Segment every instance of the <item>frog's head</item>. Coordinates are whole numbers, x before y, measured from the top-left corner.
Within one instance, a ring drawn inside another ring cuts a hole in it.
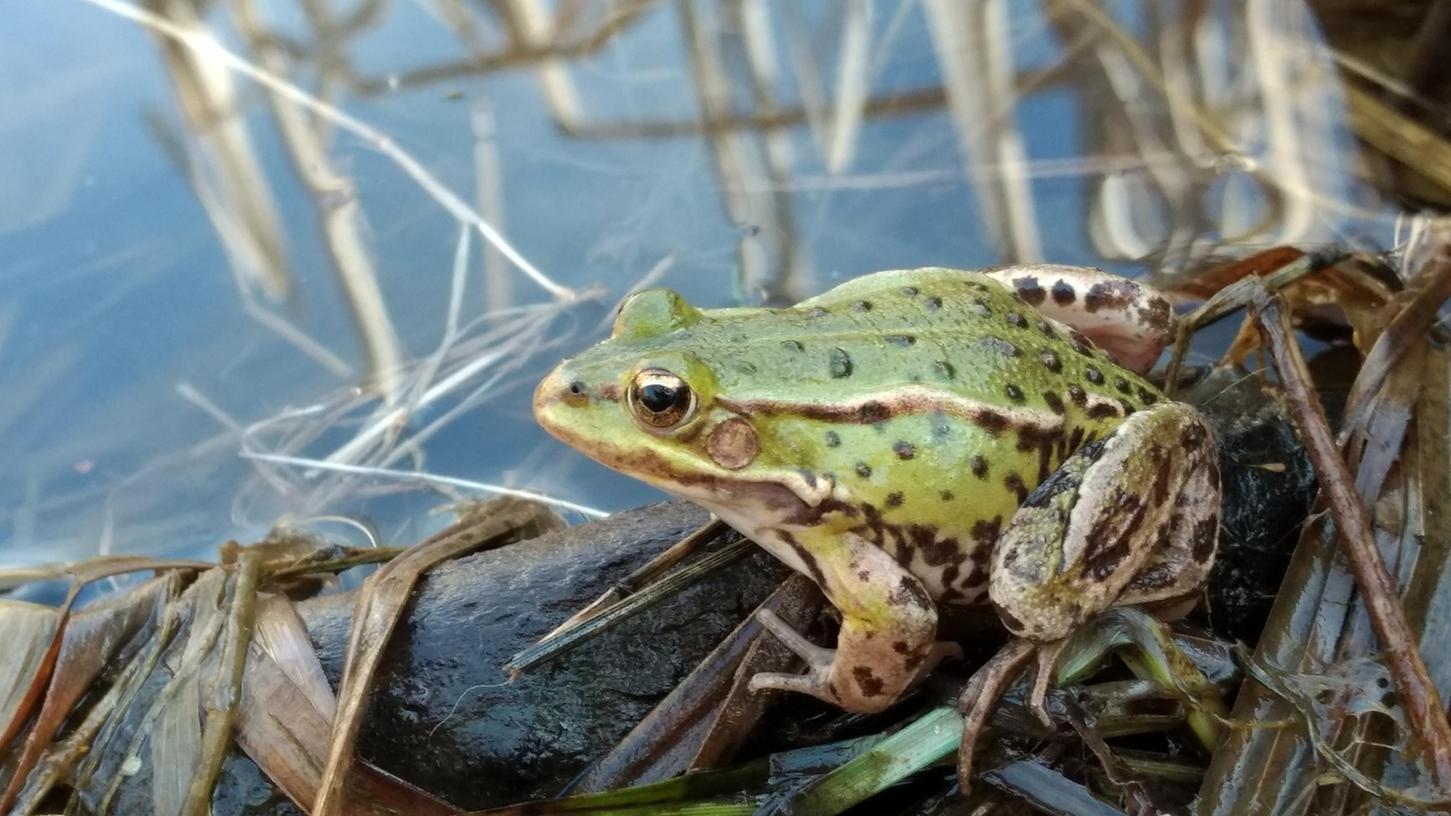
[[[732,408],[723,394],[710,318],[668,289],[640,291],[624,303],[609,339],[563,362],[538,385],[532,406],[538,423],[557,438],[603,464],[671,492],[715,507],[743,501],[745,492],[770,491],[774,504],[801,498],[800,472],[781,466],[762,450],[769,447],[749,418]],[[782,486],[797,496],[783,495]]]

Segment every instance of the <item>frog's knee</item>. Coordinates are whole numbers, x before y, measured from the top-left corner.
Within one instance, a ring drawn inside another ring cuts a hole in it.
[[[1175,314],[1167,298],[1150,286],[1093,268],[1051,264],[1025,264],[984,271],[986,275],[1010,288],[1041,313],[1067,324],[1088,337],[1122,365],[1138,373],[1147,371],[1174,336]]]

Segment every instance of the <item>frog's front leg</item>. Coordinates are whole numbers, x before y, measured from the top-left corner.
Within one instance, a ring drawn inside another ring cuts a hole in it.
[[[1143,604],[1172,601],[1191,595],[1206,579],[1214,557],[1218,530],[1219,480],[1213,436],[1201,416],[1189,405],[1162,403],[1131,415],[1102,441],[1082,447],[1028,496],[1001,534],[993,552],[989,594],[1006,627],[1014,634],[1041,644],[1062,640],[1088,619],[1116,604]]]
[[[935,604],[919,580],[904,569],[884,551],[852,532],[833,532],[825,528],[810,528],[794,532],[790,539],[811,576],[843,616],[836,650],[815,646],[767,611],[759,615],[763,624],[809,664],[806,675],[759,673],[750,681],[751,690],[776,689],[806,693],[851,712],[872,713],[885,709],[919,676],[937,662],[957,651],[955,644],[936,643],[937,613]]]

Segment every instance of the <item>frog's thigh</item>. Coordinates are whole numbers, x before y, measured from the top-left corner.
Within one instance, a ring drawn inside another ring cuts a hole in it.
[[[1218,524],[1219,484],[1212,434],[1196,412],[1183,404],[1163,403],[1133,414],[1104,440],[1081,448],[1027,498],[1002,533],[994,549],[989,594],[1008,630],[1041,643],[1065,637],[1084,621],[1117,603],[1143,603],[1185,595],[1201,584],[1212,564]]]
[[[931,660],[942,655],[936,648],[937,608],[922,583],[880,548],[853,533],[829,533],[823,529],[814,535],[803,531],[795,536],[798,543],[811,557],[808,571],[843,617],[835,654],[829,666],[818,667],[825,682],[825,688],[803,689],[800,679],[759,674],[752,684],[755,688],[780,688],[803,691],[828,700],[846,710],[867,713],[882,710],[893,702]]]
[[[1050,264],[1028,264],[988,270],[984,273],[1011,288],[1042,314],[1073,327],[1105,350],[1122,365],[1139,373],[1147,371],[1174,336],[1174,314],[1170,302],[1152,287],[1095,268]]]

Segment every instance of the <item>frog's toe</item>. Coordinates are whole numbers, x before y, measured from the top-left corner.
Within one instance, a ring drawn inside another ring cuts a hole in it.
[[[1041,723],[1051,730],[1057,728],[1046,707],[1046,696],[1054,678],[1057,662],[1068,642],[1068,637],[1057,641],[1039,645],[1034,680],[1028,702],[1029,708]]]
[[[971,788],[976,743],[984,730],[997,702],[1019,675],[1038,647],[1030,641],[1014,637],[1006,644],[986,663],[975,672],[964,689],[958,701],[958,709],[964,716],[964,729],[958,755],[957,770],[961,789],[965,795]]]
[[[835,658],[836,650],[818,646],[807,639],[773,612],[767,609],[761,609],[755,614],[761,625],[791,651],[803,659],[813,671],[828,669]],[[758,678],[767,675],[757,675]]]
[[[964,655],[963,649],[959,644],[949,641],[937,641],[930,648],[926,656],[914,675],[912,682],[914,684],[929,675],[941,662],[962,659]]]
[[[832,693],[829,682],[829,671],[812,669],[805,674],[759,673],[753,676],[748,683],[748,689],[753,692],[768,690],[774,690],[803,693],[832,704],[837,704],[836,696]]]

